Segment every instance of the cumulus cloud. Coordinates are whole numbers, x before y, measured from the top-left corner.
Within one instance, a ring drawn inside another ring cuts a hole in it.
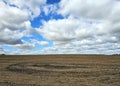
[[[1,10],[0,15],[0,20],[1,18],[0,25],[0,30],[6,28],[13,30],[24,28],[24,22],[28,20],[28,13],[24,11],[22,11],[22,10],[15,7],[12,7],[4,3],[5,2],[0,1],[0,7],[1,5],[0,10]]]
[[[42,28],[38,30],[39,33],[43,35],[43,36],[49,40],[56,41],[63,41],[65,42],[70,41],[76,39],[81,39],[92,36],[93,32],[94,34],[92,27],[93,26],[91,26],[85,22],[80,21],[82,20],[71,18],[73,17],[69,17],[68,19],[55,20],[51,20],[47,22],[44,22],[44,24]],[[89,29],[91,30],[86,30]]]
[[[93,24],[95,23],[91,24],[88,20],[88,22],[80,20],[81,19],[76,19],[72,17],[70,17],[66,19],[56,20],[51,20],[47,22],[44,22],[44,24],[42,28],[37,30],[39,31],[38,32],[43,35],[43,36],[49,40],[51,40],[55,42],[56,43],[66,43],[74,41],[79,41],[83,42],[81,41],[88,42],[88,44],[91,39],[91,43],[93,41],[102,42],[109,41],[113,42],[111,41],[115,42],[119,40],[116,36],[109,34],[108,29],[107,30],[103,30],[107,27],[107,25],[100,23],[96,24],[98,23]],[[83,40],[88,40],[86,41]]]
[[[33,18],[38,16],[40,13],[40,6],[46,3],[46,0],[13,0],[15,1],[11,0],[3,0],[6,1],[8,5],[13,5],[18,8],[23,10],[24,11],[25,11],[31,15],[32,18],[33,16]]]
[[[49,42],[47,41],[39,41],[35,39],[31,39],[31,43],[35,45],[46,46],[50,45],[49,44]]]
[[[36,46],[32,44],[27,43],[29,44],[19,44],[12,46],[15,48],[25,50],[30,50],[34,48]]]
[[[106,0],[102,1],[96,0],[95,1],[91,0],[72,0],[74,1],[68,0],[61,0],[61,1],[59,4],[59,8],[57,11],[57,12],[65,17],[64,19],[55,20],[53,19],[43,23],[43,27],[42,27],[37,31],[41,34],[47,39],[50,40],[52,40],[54,45],[54,48],[48,48],[49,54],[51,50],[52,51],[54,51],[50,53],[56,52],[61,53],[89,53],[100,53],[105,54],[109,52],[110,53],[114,53],[118,51],[120,46],[116,45],[120,43],[120,23],[120,16],[118,16],[120,13],[120,2],[115,0]],[[45,50],[41,51],[44,52],[44,51]]]
[[[42,41],[38,43],[39,45],[44,46],[48,46],[49,43],[45,41]]]
[[[60,5],[59,3],[60,7],[60,10],[59,8],[58,13],[62,14],[63,15],[69,15],[69,14],[74,16],[79,17],[90,19],[95,19],[95,20],[99,19],[102,20],[106,19],[110,19],[114,20],[115,19],[118,19],[120,18],[118,15],[120,12],[117,10],[120,10],[120,2],[115,0],[106,0],[102,1],[96,0],[92,1],[94,0],[73,0],[75,1],[67,0],[61,0]],[[113,17],[117,17],[119,18],[115,18]],[[116,15],[118,16],[113,16]],[[113,19],[111,18],[114,18],[114,19]]]
[[[41,6],[45,4],[46,2],[46,0],[17,0],[1,0],[0,3],[0,45],[6,45],[10,46],[9,45],[15,48],[24,49],[33,49],[34,45],[32,44],[27,44],[21,40],[21,38],[26,36],[28,37],[32,35],[32,34],[36,32],[35,31],[31,26],[30,20],[31,20],[35,17],[36,17],[40,14],[41,10]]]
[[[19,39],[23,36],[23,34],[17,31],[12,31],[6,28],[5,28],[1,30],[0,33],[0,44],[13,44],[11,45],[16,44],[21,44],[23,42]]]
[[[67,0],[61,0],[60,4],[58,5],[60,5],[60,9],[58,10],[58,14],[59,13],[65,16],[67,15],[71,15],[75,17],[84,19],[92,21],[94,24],[94,21],[109,22],[106,24],[111,23],[108,25],[107,24],[108,28],[105,28],[113,31],[115,31],[117,29],[118,31],[118,28],[114,28],[118,26],[119,27],[118,25],[120,21],[120,1],[114,0],[106,0],[102,1],[96,0],[92,1],[94,0],[73,0],[75,1]],[[110,24],[111,27],[109,27]]]

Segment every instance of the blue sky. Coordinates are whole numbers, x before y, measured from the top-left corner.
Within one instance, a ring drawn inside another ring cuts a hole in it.
[[[59,3],[61,1],[59,0],[47,0],[47,4],[52,4]]]
[[[17,54],[21,55],[26,54],[116,54],[120,52],[120,1],[116,0],[106,0],[102,1],[98,0],[84,0],[86,1],[80,0],[25,0],[1,0],[0,3],[0,20],[1,18],[0,25],[0,54],[10,54],[14,55]]]

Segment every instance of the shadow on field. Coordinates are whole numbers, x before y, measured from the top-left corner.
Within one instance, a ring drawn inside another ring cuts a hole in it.
[[[115,78],[119,79],[118,82],[120,79],[120,69],[119,65],[113,65],[97,64],[67,64],[51,63],[21,63],[17,64],[13,64],[8,66],[7,69],[9,71],[18,72],[16,73],[30,74],[40,76],[64,76],[79,77],[94,77],[98,78],[101,77],[101,79],[97,79],[101,82],[104,83],[108,82],[109,84],[109,82],[114,83],[115,79],[113,78]]]

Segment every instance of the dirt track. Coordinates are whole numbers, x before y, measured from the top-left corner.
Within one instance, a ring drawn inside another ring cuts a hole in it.
[[[50,55],[46,56],[1,56],[0,59],[0,86],[119,86],[120,84],[120,56],[105,56],[99,55],[101,56],[95,55],[54,55],[48,56]]]

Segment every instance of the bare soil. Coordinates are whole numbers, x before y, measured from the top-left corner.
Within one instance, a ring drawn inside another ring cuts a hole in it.
[[[98,55],[42,55],[36,55],[26,56],[28,55],[20,56],[7,56],[3,55],[5,56],[0,56],[0,86],[120,86],[120,56],[116,56]]]

